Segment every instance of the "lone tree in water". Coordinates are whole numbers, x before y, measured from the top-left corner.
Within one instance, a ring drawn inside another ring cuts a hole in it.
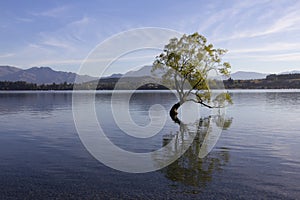
[[[212,72],[216,72],[220,75],[229,75],[231,66],[228,62],[223,62],[222,57],[228,50],[214,48],[212,44],[207,44],[207,39],[203,36],[197,33],[190,35],[184,35],[179,39],[176,38],[170,39],[169,44],[165,45],[163,52],[158,56],[156,58],[153,65],[152,72],[158,71],[163,72],[162,78],[164,84],[177,91],[180,101],[173,106],[170,112],[172,118],[177,115],[177,110],[185,101],[192,101],[203,105],[210,108],[219,107],[223,106],[227,103],[231,103],[231,99],[229,93],[222,93],[212,98],[210,86],[214,80],[209,80],[209,74]]]

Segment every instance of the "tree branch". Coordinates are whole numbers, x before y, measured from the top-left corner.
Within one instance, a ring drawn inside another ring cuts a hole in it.
[[[198,101],[194,99],[190,99],[185,101],[192,101],[196,103],[198,103],[206,107],[211,108],[225,108],[222,106],[212,106],[205,103],[201,100],[198,100]]]

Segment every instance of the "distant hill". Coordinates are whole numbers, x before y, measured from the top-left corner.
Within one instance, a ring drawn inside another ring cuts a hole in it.
[[[0,77],[8,75],[22,70],[22,69],[16,67],[8,66],[0,66]]]
[[[282,72],[279,74],[300,74],[300,71],[298,70],[294,70],[290,71]]]
[[[235,80],[242,80],[261,79],[265,79],[268,74],[253,72],[239,71],[231,74],[231,78]],[[124,74],[125,77],[134,77],[153,76],[153,74],[151,72],[152,66],[144,66],[139,69],[134,71],[130,71]],[[157,77],[161,77],[162,73],[160,72],[156,72]],[[119,74],[117,75],[121,75],[123,74]],[[223,79],[227,79],[227,76],[226,78]]]
[[[49,67],[33,67],[25,70],[14,67],[6,66],[0,66],[0,81],[24,81],[30,83],[42,84],[61,83],[67,82],[68,83],[72,83],[74,82],[77,75],[78,74],[70,72],[56,71],[54,70]],[[91,81],[97,79],[95,78],[90,76],[84,75],[78,75],[78,83],[86,82]]]
[[[152,66],[151,65],[148,65],[144,66],[137,70],[133,70],[128,72],[123,75],[126,77],[160,77],[162,76],[162,72],[158,70],[153,73],[151,72],[152,68]]]
[[[128,71],[128,72],[124,74],[124,76],[129,77],[139,77],[148,76],[152,76],[151,70],[152,68],[152,66],[144,66],[139,69],[134,71]]]
[[[120,78],[124,75],[120,73],[114,73],[116,74],[112,74],[111,76],[105,77],[108,78]]]
[[[231,74],[231,78],[235,80],[247,80],[258,79],[262,79],[267,78],[265,77],[269,74],[260,73],[256,72],[254,72],[238,71],[236,72]]]

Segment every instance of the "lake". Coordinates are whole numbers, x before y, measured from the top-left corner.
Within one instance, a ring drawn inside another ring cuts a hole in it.
[[[298,199],[300,194],[300,90],[231,90],[234,104],[228,107],[226,113],[227,127],[222,132],[216,144],[210,153],[205,158],[199,158],[198,155],[201,138],[193,141],[190,148],[184,153],[182,157],[170,165],[154,172],[142,173],[126,173],[108,167],[97,160],[91,155],[82,143],[77,132],[73,118],[71,92],[0,92],[0,199],[108,199],[289,199]],[[111,109],[111,91],[98,91],[95,97],[95,108],[99,123],[112,143],[127,151],[131,151],[137,153],[150,152],[160,148],[165,145],[164,135],[178,132],[181,128],[167,116],[164,127],[155,136],[148,138],[136,138],[127,135],[122,132],[114,121]],[[153,104],[160,104],[168,111],[176,101],[176,97],[172,93],[165,91],[138,91],[131,97],[129,107],[132,120],[140,126],[145,126],[150,122],[149,109]],[[90,104],[86,97],[91,94],[87,92],[79,92],[79,107],[83,109]],[[117,103],[121,105],[124,100],[121,93],[116,99]],[[153,162],[160,162],[162,155],[153,158]],[[92,126],[89,131],[93,131]]]

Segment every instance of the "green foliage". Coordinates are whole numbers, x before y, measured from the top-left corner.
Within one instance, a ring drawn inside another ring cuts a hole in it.
[[[157,57],[153,64],[152,72],[159,70],[163,72],[163,84],[165,84],[171,88],[176,90],[179,96],[181,104],[190,100],[197,101],[198,103],[211,102],[210,88],[211,89],[209,82],[212,83],[208,76],[213,72],[222,75],[230,76],[230,63],[222,61],[222,57],[228,50],[214,48],[213,44],[208,44],[206,38],[198,33],[195,33],[190,35],[184,35],[179,39],[176,38],[170,39],[169,44],[165,45],[163,52]],[[230,103],[231,99],[229,95],[223,95],[224,98],[218,97],[213,102],[220,100],[223,105],[225,101]],[[190,95],[194,95],[196,99],[190,99]]]

